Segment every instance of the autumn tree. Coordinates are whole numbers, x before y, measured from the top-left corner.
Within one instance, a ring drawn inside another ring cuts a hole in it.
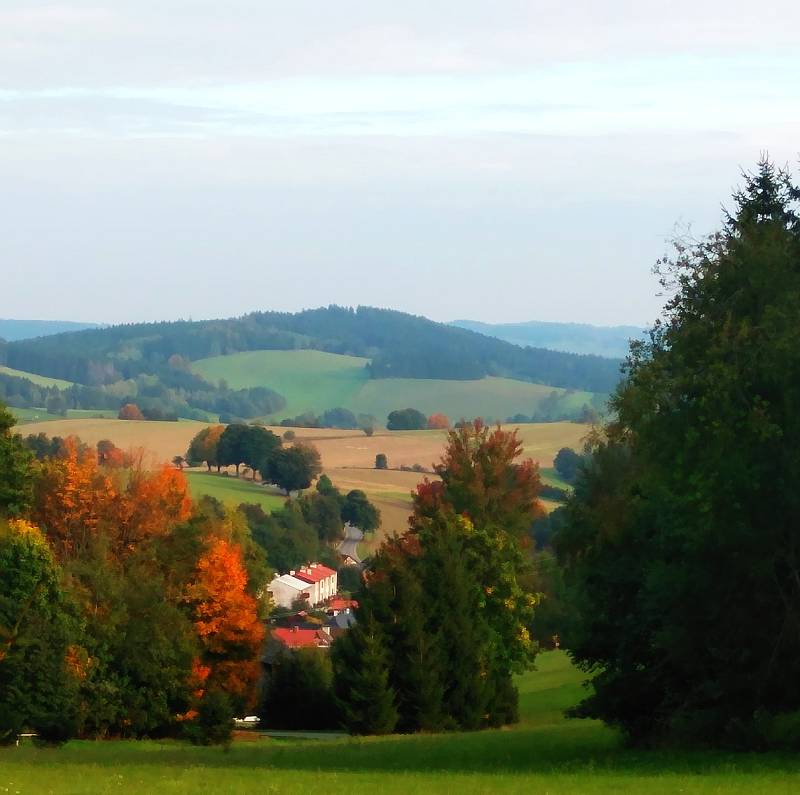
[[[222,425],[210,426],[199,431],[191,441],[185,457],[190,465],[202,462],[206,464],[209,472],[214,465],[219,469],[221,463],[218,456],[218,449],[219,441],[226,427]]]
[[[517,539],[523,539],[533,521],[542,511],[537,495],[541,487],[538,466],[530,459],[518,460],[522,453],[522,444],[516,431],[506,431],[498,427],[492,431],[480,418],[470,423],[465,423],[448,433],[448,440],[444,455],[434,469],[440,480],[432,482],[427,479],[419,486],[414,497],[415,517],[432,516],[441,506],[447,506],[457,514],[467,515],[476,525],[492,524],[503,528]]]
[[[126,463],[126,457],[122,450],[117,447],[112,441],[105,439],[99,441],[96,446],[99,465],[114,468],[123,467]]]
[[[122,420],[131,420],[140,421],[145,419],[144,415],[137,405],[132,403],[129,403],[122,406],[118,414],[118,418]]]
[[[264,635],[264,627],[258,618],[255,599],[247,593],[248,582],[240,547],[221,539],[212,541],[198,562],[194,580],[187,586],[185,598],[193,612],[195,627],[203,647],[201,662],[209,669],[204,683],[204,689],[219,689],[227,693],[234,701],[237,711],[251,708],[255,702],[255,690],[260,674],[259,656]]]
[[[434,413],[427,419],[427,428],[434,430],[448,430],[451,426],[451,421],[444,413]]]

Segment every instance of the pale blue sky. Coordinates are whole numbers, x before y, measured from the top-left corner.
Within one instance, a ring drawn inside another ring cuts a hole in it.
[[[232,315],[255,309],[293,309],[330,303],[390,306],[444,320],[463,316],[487,321],[570,320],[606,324],[651,322],[661,303],[651,269],[677,224],[701,234],[715,228],[742,166],[751,167],[764,150],[796,167],[800,145],[800,12],[796,3],[684,2],[520,2],[403,3],[359,2],[176,1],[6,2],[0,4],[0,173],[3,237],[0,316],[110,321]]]

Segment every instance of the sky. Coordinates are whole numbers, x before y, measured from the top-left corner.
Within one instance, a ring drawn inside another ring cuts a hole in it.
[[[235,316],[254,310],[286,310],[333,304],[386,306],[442,320],[469,318],[488,322],[571,321],[606,325],[651,323],[663,302],[652,268],[677,234],[705,235],[717,228],[743,168],[752,168],[764,151],[800,176],[800,3],[775,2],[564,0],[403,0],[291,0],[117,0],[113,2],[0,0],[0,317],[118,322]]]

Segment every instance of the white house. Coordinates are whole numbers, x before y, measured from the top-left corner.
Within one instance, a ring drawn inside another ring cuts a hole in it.
[[[310,607],[314,607],[336,595],[338,588],[338,577],[337,572],[319,563],[312,563],[297,570],[274,578],[267,589],[276,605],[289,609],[297,598],[304,598]]]

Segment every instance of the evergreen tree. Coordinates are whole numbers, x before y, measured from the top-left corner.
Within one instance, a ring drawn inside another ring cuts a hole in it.
[[[800,491],[794,486],[800,478],[800,346],[797,339],[800,326],[800,193],[787,175],[764,161],[735,196],[735,207],[721,232],[697,244],[678,244],[675,260],[661,264],[665,284],[674,294],[647,342],[633,343],[626,379],[612,402],[617,418],[595,442],[594,456],[583,468],[557,544],[579,619],[571,643],[574,659],[587,670],[601,670],[577,713],[619,725],[633,742],[651,742],[675,739],[756,746],[767,742],[775,716],[800,709]]]
[[[336,641],[332,650],[332,661],[336,672],[335,692],[342,711],[343,721],[352,734],[388,734],[395,730],[398,719],[395,695],[389,684],[389,656],[382,627],[372,615],[366,615],[345,635]]]
[[[16,423],[16,418],[0,403],[0,516],[23,516],[32,503],[33,491],[30,467],[32,457],[18,436],[12,434],[12,429]]]

